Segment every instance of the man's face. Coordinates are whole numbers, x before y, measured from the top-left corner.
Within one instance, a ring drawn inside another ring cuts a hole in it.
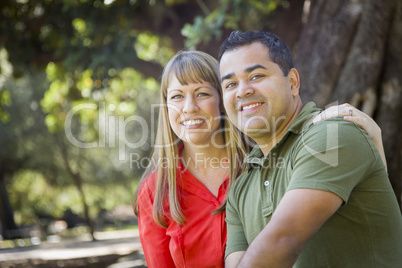
[[[243,132],[258,142],[258,139],[273,135],[290,120],[294,110],[294,98],[298,93],[298,87],[295,92],[292,87],[293,68],[288,77],[284,75],[278,64],[271,61],[269,57],[269,52],[267,48],[259,42],[256,42],[225,53],[224,53],[221,59],[219,68],[221,77],[221,82],[223,93],[224,106],[231,121]]]

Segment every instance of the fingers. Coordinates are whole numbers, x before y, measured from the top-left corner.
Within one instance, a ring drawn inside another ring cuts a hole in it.
[[[347,103],[344,104],[335,106],[333,106],[328,108],[318,115],[313,119],[313,124],[315,124],[323,120],[334,117],[339,116],[359,116],[361,117],[368,116],[351,105]]]
[[[371,117],[352,106],[352,105],[346,103],[341,105],[335,106],[328,108],[318,115],[313,119],[313,124],[315,124],[326,119],[333,117],[339,116],[343,116],[344,120],[352,122],[357,124],[361,126],[367,133],[370,138],[377,136],[381,136],[381,130],[375,122]]]
[[[368,124],[367,119],[362,117],[356,116],[344,116],[344,120],[355,123],[359,125],[364,129],[366,128]]]
[[[346,103],[347,104],[340,105],[338,110],[339,112],[338,116],[361,116],[362,112],[351,105]]]
[[[352,122],[357,124],[360,125],[363,130],[365,130],[369,137],[372,139],[375,137],[381,137],[381,130],[380,128],[373,119],[366,114],[362,112],[360,112],[359,116],[346,116],[345,115],[344,120]]]
[[[321,121],[332,117],[341,116],[345,116],[350,115],[350,114],[349,110],[354,107],[352,106],[344,104],[343,105],[335,106],[330,107],[325,110],[318,115],[313,119],[313,124],[315,124]]]

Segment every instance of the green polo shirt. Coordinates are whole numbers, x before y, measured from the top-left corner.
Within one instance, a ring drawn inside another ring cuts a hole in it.
[[[343,204],[338,210],[305,245],[294,267],[312,268],[317,267],[366,267],[402,267],[402,217],[393,191],[378,151],[365,132],[358,125],[345,121],[340,117],[326,120],[314,125],[310,121],[321,111],[312,103],[308,103],[266,158],[257,145],[245,160],[248,169],[237,180],[229,193],[226,211],[227,231],[228,229],[226,256],[235,251],[244,251],[269,221],[284,194],[289,190],[299,188],[306,188],[322,190],[337,194],[343,200]]]

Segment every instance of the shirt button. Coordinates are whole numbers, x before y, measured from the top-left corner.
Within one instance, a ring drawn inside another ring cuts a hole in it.
[[[269,181],[265,181],[264,184],[266,187],[269,186]]]

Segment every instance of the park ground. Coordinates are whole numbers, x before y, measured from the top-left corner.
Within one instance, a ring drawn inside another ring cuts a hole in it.
[[[131,229],[127,230],[102,232],[96,232],[94,235],[97,240],[92,242],[88,235],[82,235],[71,240],[55,241],[51,242],[47,241],[34,246],[17,247],[0,249],[0,268],[27,268],[31,267],[48,268],[64,267],[111,268],[141,268],[146,266],[138,234],[138,229]]]

